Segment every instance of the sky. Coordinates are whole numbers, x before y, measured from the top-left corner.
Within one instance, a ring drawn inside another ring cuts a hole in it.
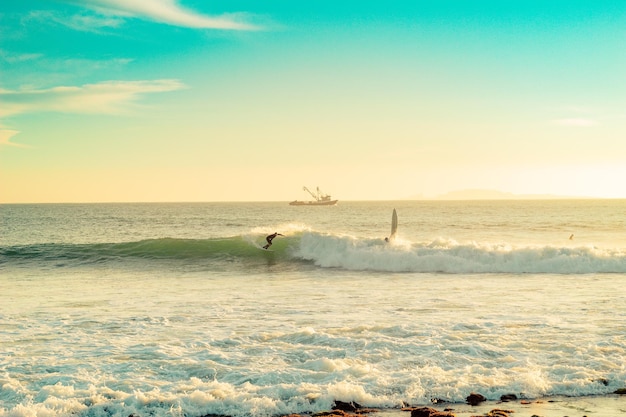
[[[517,194],[546,194],[579,197],[626,198],[626,2],[619,0],[501,0],[319,1],[101,0],[3,0],[0,4],[0,203],[222,201],[285,201],[309,199],[302,187],[318,188],[340,201],[431,198],[453,191],[469,189],[497,190]]]

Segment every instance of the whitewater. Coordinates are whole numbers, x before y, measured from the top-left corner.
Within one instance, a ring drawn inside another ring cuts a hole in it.
[[[334,207],[293,207],[283,203],[226,203],[1,205],[0,274],[0,416],[272,416],[329,410],[335,401],[356,402],[364,406],[389,408],[430,403],[434,398],[461,403],[472,390],[494,400],[507,393],[523,398],[604,395],[626,386],[626,239],[626,202],[622,200],[559,200],[555,201],[395,202],[342,202]],[[398,238],[386,244],[393,207],[399,212]],[[285,235],[274,240],[273,253],[260,249],[266,235],[277,231]]]

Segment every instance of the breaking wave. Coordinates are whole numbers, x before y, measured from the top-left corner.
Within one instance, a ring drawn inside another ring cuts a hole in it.
[[[366,240],[334,236],[324,236],[311,233],[306,233],[302,237],[297,255],[322,267],[333,267],[354,270],[365,270],[397,272],[446,273],[454,274],[467,273],[547,273],[570,274],[601,273],[626,273],[626,252],[615,249],[603,249],[595,247],[514,246],[506,244],[476,243],[461,243],[451,240],[439,239],[431,242],[415,243],[407,241],[399,241],[388,243],[381,240]]]
[[[623,250],[590,246],[570,247],[509,245],[505,243],[492,243],[478,242],[460,243],[453,240],[440,239],[426,242],[413,242],[400,240],[388,243],[380,239],[355,238],[351,236],[326,234],[308,231],[299,231],[275,241],[271,252],[260,250],[264,240],[264,235],[249,235],[212,239],[188,239],[166,238],[114,243],[80,244],[53,243],[0,247],[0,264],[5,266],[17,263],[39,263],[52,262],[60,266],[148,260],[156,260],[164,262],[204,262],[227,261],[231,264],[249,265],[269,257],[275,261],[289,263],[294,267],[304,264],[318,267],[360,271],[434,273],[462,274],[467,273],[551,273],[559,274],[626,273],[626,254]]]

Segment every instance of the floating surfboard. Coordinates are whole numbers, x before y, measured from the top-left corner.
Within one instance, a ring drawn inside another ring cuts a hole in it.
[[[396,209],[394,207],[392,215],[391,232],[389,239],[390,240],[394,239],[397,231],[398,222]]]

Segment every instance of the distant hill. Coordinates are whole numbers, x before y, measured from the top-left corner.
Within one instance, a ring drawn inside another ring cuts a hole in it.
[[[583,197],[562,196],[547,194],[517,194],[495,190],[473,189],[463,190],[453,191],[434,197],[433,200],[515,200],[532,199],[537,200],[544,199],[568,199],[585,198]]]

